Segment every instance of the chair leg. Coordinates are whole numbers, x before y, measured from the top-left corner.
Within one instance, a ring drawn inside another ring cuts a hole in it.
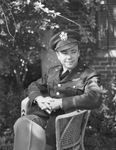
[[[13,150],[45,150],[46,140],[45,132],[43,128],[30,120],[25,117],[20,117],[22,118],[19,118],[16,122],[14,126],[14,132],[15,136],[14,141],[14,146]]]

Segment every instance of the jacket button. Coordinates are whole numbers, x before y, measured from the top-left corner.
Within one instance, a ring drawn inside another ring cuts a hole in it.
[[[58,84],[58,87],[61,87],[61,84]]]
[[[60,93],[58,92],[56,92],[56,95],[60,95]]]

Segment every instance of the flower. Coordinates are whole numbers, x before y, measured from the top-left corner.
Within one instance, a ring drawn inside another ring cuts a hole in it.
[[[59,35],[61,40],[64,41],[66,41],[68,37],[67,34],[68,33],[63,32],[62,31],[60,35]]]

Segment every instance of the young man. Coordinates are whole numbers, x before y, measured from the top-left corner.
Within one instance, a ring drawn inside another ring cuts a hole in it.
[[[86,109],[90,110],[99,108],[101,104],[101,90],[99,86],[99,74],[88,67],[80,61],[80,52],[79,48],[80,36],[76,31],[68,30],[64,31],[60,32],[55,35],[51,38],[50,43],[51,48],[55,51],[58,58],[61,64],[61,65],[50,68],[48,74],[40,79],[34,82],[28,87],[29,105],[28,115],[24,117],[19,118],[16,122],[14,126],[14,131],[15,135],[14,142],[14,150],[44,150],[46,146],[46,140],[47,142],[47,149],[56,150],[55,141],[55,120],[56,116],[73,111],[79,109]]]

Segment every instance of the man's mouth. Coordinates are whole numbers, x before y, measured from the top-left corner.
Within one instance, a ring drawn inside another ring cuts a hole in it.
[[[69,61],[71,62],[67,61],[66,63],[71,64],[73,63],[73,61]]]

